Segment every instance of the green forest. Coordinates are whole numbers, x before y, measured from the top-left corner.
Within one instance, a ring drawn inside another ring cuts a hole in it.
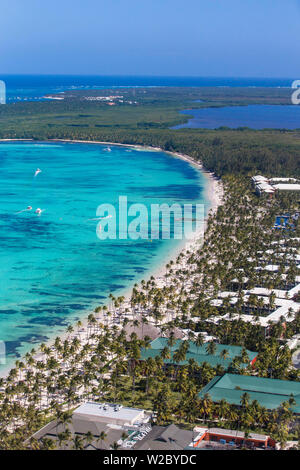
[[[22,138],[39,140],[62,139],[73,139],[145,145],[188,154],[197,160],[201,160],[207,169],[215,172],[217,176],[235,173],[250,175],[257,172],[263,172],[266,176],[283,175],[299,175],[300,167],[300,130],[275,129],[254,130],[247,128],[231,129],[224,127],[214,130],[185,128],[174,130],[169,128],[185,122],[190,116],[178,113],[184,109],[225,106],[229,105],[266,104],[282,105],[290,102],[290,89],[263,89],[233,88],[223,89],[206,87],[202,88],[151,88],[71,91],[52,97],[63,98],[36,102],[21,102],[0,106],[0,139]],[[101,99],[109,96],[122,97],[113,99],[113,107]]]

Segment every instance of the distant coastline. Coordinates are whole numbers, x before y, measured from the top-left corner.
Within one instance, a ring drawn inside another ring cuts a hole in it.
[[[7,102],[34,101],[45,101],[44,96],[75,90],[115,89],[122,88],[137,88],[176,87],[180,88],[187,87],[207,87],[230,88],[238,87],[251,88],[289,88],[295,77],[289,78],[276,77],[272,78],[242,77],[192,77],[152,76],[130,76],[64,75],[23,75],[1,74],[0,79],[4,80],[7,86]]]

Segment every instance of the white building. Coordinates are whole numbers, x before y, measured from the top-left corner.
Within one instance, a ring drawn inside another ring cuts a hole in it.
[[[295,191],[300,191],[300,185],[297,179],[293,178],[284,178],[278,177],[269,179],[261,175],[255,175],[251,179],[256,191],[259,195],[264,194],[272,195],[276,190]]]
[[[276,297],[274,300],[274,310],[269,313],[265,316],[259,316],[257,321],[262,327],[267,328],[270,322],[277,323],[282,317],[287,322],[294,320],[295,314],[299,311],[300,307],[299,303],[298,303],[286,298],[280,298]],[[243,301],[244,307],[254,312],[255,310],[260,311],[256,307],[247,305],[251,294],[255,294],[258,300],[261,299],[267,308],[269,304],[269,296],[272,291],[262,288],[255,288],[248,291],[243,291]],[[235,292],[220,292],[217,299],[211,300],[211,305],[219,308],[224,305],[224,299],[229,298],[230,305],[234,305],[238,302],[238,298]],[[247,313],[239,315],[237,314],[232,315],[228,313],[227,314],[217,317],[219,322],[220,319],[231,320],[235,320],[239,318],[245,322],[255,323],[256,321],[253,314]],[[299,286],[297,286],[297,292],[299,292]]]
[[[146,416],[144,410],[140,409],[131,408],[125,407],[121,405],[112,404],[108,404],[93,402],[87,402],[77,408],[73,413],[73,417],[78,417],[90,420],[94,422],[100,422],[108,424],[118,425],[120,426],[141,424],[149,420],[149,416]]]
[[[295,184],[283,183],[279,183],[274,185],[273,185],[276,190],[294,191],[299,191],[300,189],[300,184]]]

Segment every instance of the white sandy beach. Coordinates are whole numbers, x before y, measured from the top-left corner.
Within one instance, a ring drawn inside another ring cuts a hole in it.
[[[200,170],[207,180],[206,192],[206,196],[210,203],[209,211],[215,212],[223,200],[223,189],[221,181],[216,178],[213,174],[204,169],[202,163],[193,160],[190,156],[174,152],[167,152],[160,148],[156,147],[146,147],[139,145],[120,144],[111,142],[89,141],[58,139],[53,139],[45,142],[60,142],[81,143],[98,144],[115,146],[130,147],[142,150],[147,150],[164,152],[176,158],[180,158]],[[194,251],[198,250],[202,244],[204,231],[206,227],[206,219],[203,224],[198,233],[194,233],[191,239],[183,239],[177,248],[172,251],[172,255],[166,259],[162,259],[160,265],[148,272],[147,276],[142,276],[146,282],[152,275],[161,287],[164,283],[164,277],[166,270],[166,264],[171,261],[175,261],[180,252]],[[122,294],[125,298],[125,303],[128,304],[131,297],[133,285],[123,290]],[[88,322],[87,317],[92,311],[88,311],[79,319],[82,323],[82,330],[86,331]],[[33,141],[33,139],[0,139],[0,142],[25,141]],[[51,345],[58,334],[50,335],[47,345]],[[0,372],[0,377],[6,376],[11,367],[4,369]],[[70,335],[66,331],[59,335],[63,340]],[[109,305],[109,299],[107,299],[106,305]]]

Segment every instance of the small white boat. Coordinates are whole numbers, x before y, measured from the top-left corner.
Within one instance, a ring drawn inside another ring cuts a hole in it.
[[[32,206],[27,206],[27,208],[17,212],[16,214],[19,214],[23,212],[30,211],[32,210]]]

